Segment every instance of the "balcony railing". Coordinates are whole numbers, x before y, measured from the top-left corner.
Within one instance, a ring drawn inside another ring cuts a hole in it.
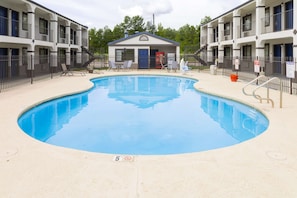
[[[293,29],[293,18],[294,10],[289,10],[284,13],[280,13],[269,16],[270,17],[265,17],[261,19],[261,28],[262,26],[261,32],[262,34],[275,32],[282,31],[286,30]]]

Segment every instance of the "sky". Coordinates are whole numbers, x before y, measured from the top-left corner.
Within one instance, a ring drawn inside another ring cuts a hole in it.
[[[122,23],[126,15],[132,17],[138,15],[142,17],[145,22],[153,22],[153,14],[155,17],[155,25],[161,24],[165,28],[179,29],[181,27],[187,24],[195,26],[200,24],[201,20],[206,16],[210,16],[211,18],[215,18],[246,2],[248,0],[170,0],[108,0],[104,1],[100,0],[33,0],[36,2],[62,15],[90,28],[88,29],[94,28],[99,29],[107,26],[111,29],[113,29],[115,25]]]

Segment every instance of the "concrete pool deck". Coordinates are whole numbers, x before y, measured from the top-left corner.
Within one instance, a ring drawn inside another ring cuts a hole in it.
[[[32,85],[23,85],[6,90],[0,94],[0,141],[0,197],[43,197],[107,197],[147,198],[158,197],[194,197],[229,197],[278,197],[297,197],[297,104],[297,99],[296,95],[283,94],[283,108],[279,108],[279,93],[271,89],[271,98],[275,100],[275,108],[265,102],[261,103],[254,98],[246,96],[242,93],[242,88],[247,82],[231,82],[229,78],[219,75],[214,75],[192,71],[185,75],[157,70],[141,71],[122,72],[104,71],[104,74],[93,74],[58,77],[36,82]],[[195,86],[198,90],[237,100],[255,107],[267,116],[270,122],[269,127],[266,132],[251,140],[232,146],[215,150],[188,154],[160,156],[133,156],[133,161],[114,161],[115,155],[103,154],[81,151],[59,147],[40,142],[26,135],[17,125],[17,119],[23,111],[35,104],[47,99],[88,89],[93,85],[88,79],[113,74],[164,74],[190,77],[200,80]]]

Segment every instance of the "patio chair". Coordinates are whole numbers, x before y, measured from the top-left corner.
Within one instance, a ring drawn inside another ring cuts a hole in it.
[[[177,61],[168,61],[168,65],[167,68],[168,72],[174,70],[176,73],[177,68],[178,70],[178,65]]]
[[[114,63],[116,62],[110,61],[109,62],[109,69],[107,70],[118,70],[118,68],[116,64]]]
[[[164,64],[163,62],[163,58],[160,58],[161,69],[167,69],[167,64]]]
[[[127,70],[130,70],[132,66],[132,60],[128,60],[127,66]]]
[[[70,70],[71,69],[68,69],[65,63],[62,63],[61,66],[62,67],[62,71],[61,76],[64,75],[64,76],[67,75],[73,76],[75,72]],[[78,73],[82,76],[86,76],[86,73],[83,71]]]
[[[64,75],[64,76],[67,75],[73,75],[73,72],[67,68],[66,64],[64,63],[61,64],[62,70],[61,76]]]
[[[127,69],[128,65],[128,61],[126,59],[124,62],[120,67],[120,69],[124,69],[123,70]]]

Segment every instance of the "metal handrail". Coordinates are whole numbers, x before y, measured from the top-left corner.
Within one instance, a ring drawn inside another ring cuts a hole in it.
[[[249,94],[245,91],[246,90],[244,89],[253,83],[257,81],[257,83],[259,79],[266,77],[267,76],[261,75],[259,76],[248,83],[242,88],[242,91],[245,95],[250,96],[254,96],[255,97],[253,94],[254,93]],[[262,98],[258,95],[255,96],[260,98],[258,98],[256,99]]]
[[[262,100],[267,100],[268,104],[270,100],[271,104],[272,102],[272,107],[274,107],[274,101],[270,98],[269,97],[269,88],[267,85],[267,98],[262,98],[261,95],[259,99],[259,95],[256,95],[255,92],[260,88],[274,80],[279,80],[280,82],[280,108],[282,108],[282,94],[283,90],[282,81],[281,79],[277,77],[274,77],[270,79],[260,85],[253,90],[253,95],[255,98],[260,100],[260,103],[262,103]]]
[[[256,94],[256,91],[260,88],[266,85],[272,81],[275,80],[279,80],[280,82],[280,108],[282,108],[282,95],[283,89],[282,82],[280,78],[274,77],[257,86],[253,91],[251,94],[247,93],[245,89],[248,86],[262,78],[266,78],[266,76],[262,75],[259,76],[248,83],[242,88],[243,93],[248,96],[252,96],[260,100],[260,102],[261,104],[263,100],[267,100],[267,103],[271,102],[272,103],[272,107],[274,107],[274,102],[269,96],[269,86],[267,86],[267,97],[265,98],[261,97],[261,96]]]

